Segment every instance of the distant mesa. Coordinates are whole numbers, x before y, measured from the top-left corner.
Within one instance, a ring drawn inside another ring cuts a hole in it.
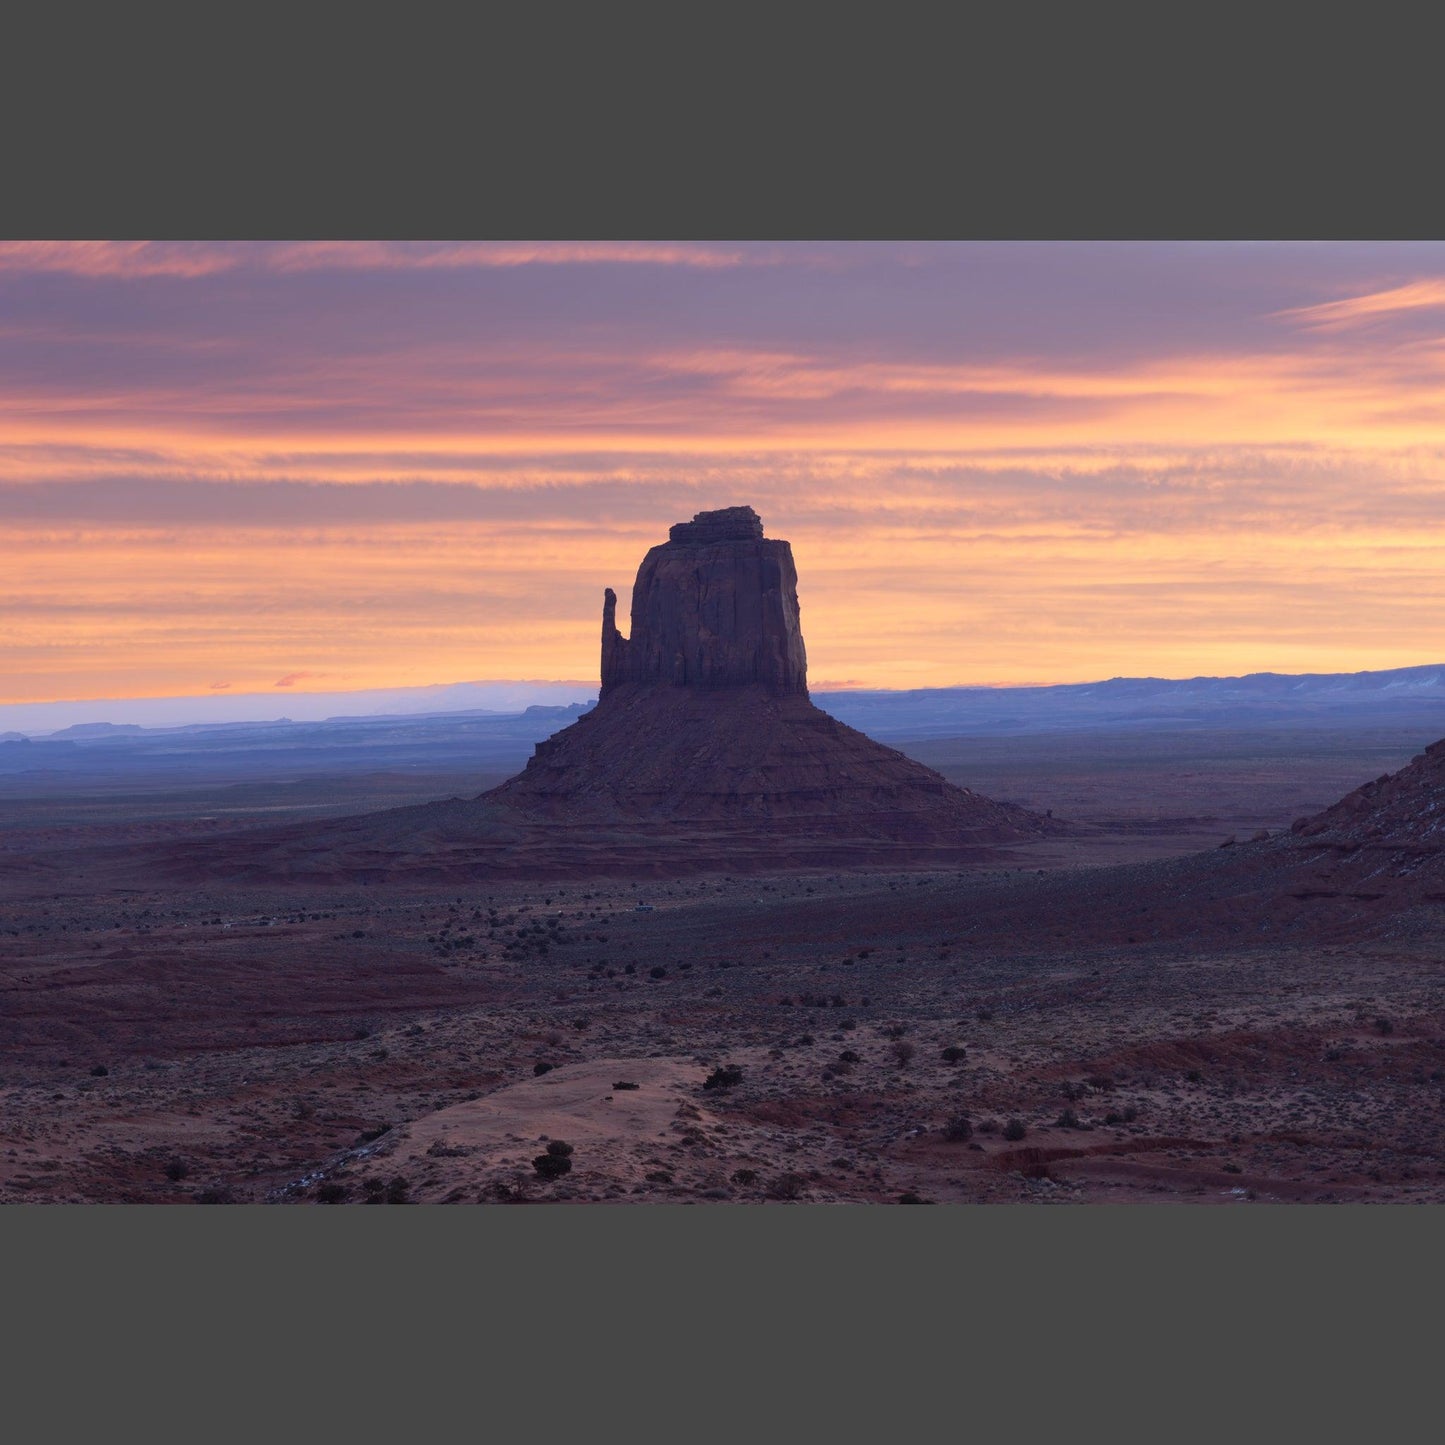
[[[107,722],[76,723],[50,734],[50,738],[68,739],[99,738],[138,734],[145,730],[138,724],[118,724]]]

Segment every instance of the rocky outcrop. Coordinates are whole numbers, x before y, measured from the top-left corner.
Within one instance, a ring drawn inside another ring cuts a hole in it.
[[[760,686],[773,695],[807,695],[805,650],[800,626],[796,570],[789,542],[764,538],[761,519],[750,506],[697,513],[691,522],[673,525],[668,542],[651,548],[640,566],[633,590],[631,636],[624,639],[616,625],[616,593],[605,591],[602,632],[601,697],[625,685],[685,687],[707,689]]]

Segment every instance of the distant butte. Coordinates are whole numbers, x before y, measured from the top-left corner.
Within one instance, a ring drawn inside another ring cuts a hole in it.
[[[1065,826],[1020,807],[980,796],[828,715],[811,703],[791,544],[763,536],[763,522],[751,507],[699,512],[646,553],[634,584],[630,636],[616,626],[616,595],[605,591],[601,635],[601,687],[597,706],[539,745],[522,773],[473,800],[456,799],[329,821],[254,830],[173,850],[157,866],[171,878],[291,882],[462,882],[487,878],[660,877],[712,871],[737,873],[804,869],[996,866],[1023,859],[1016,849],[1065,830]]]
[[[931,769],[837,721],[809,701],[794,559],[788,541],[764,537],[762,520],[750,506],[698,513],[671,528],[669,540],[650,549],[640,565],[633,591],[630,638],[616,628],[616,594],[606,589],[602,619],[600,696],[597,708],[543,743],[522,774],[482,796],[520,814],[559,822],[640,820],[729,828],[733,852],[775,852],[778,835],[836,841],[837,862],[914,850],[932,855],[1039,837],[1052,829],[1040,816],[954,786]]]

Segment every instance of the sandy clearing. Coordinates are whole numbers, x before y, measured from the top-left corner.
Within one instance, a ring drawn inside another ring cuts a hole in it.
[[[674,1141],[679,1118],[699,1128],[715,1122],[698,1104],[700,1087],[709,1070],[690,1057],[630,1058],[622,1056],[560,1066],[546,1074],[513,1084],[481,1098],[442,1109],[399,1129],[386,1151],[385,1173],[414,1180],[413,1196],[426,1201],[497,1178],[532,1181],[531,1162],[550,1140],[565,1140],[577,1150],[568,1189],[633,1184],[661,1160],[648,1158]],[[614,1090],[616,1082],[635,1082],[636,1090]]]

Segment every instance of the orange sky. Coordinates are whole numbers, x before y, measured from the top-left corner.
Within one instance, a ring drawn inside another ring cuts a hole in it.
[[[795,550],[813,683],[900,687],[1254,671],[1345,671],[1444,660],[1445,246],[1329,243],[506,245],[0,245],[0,587],[5,609],[3,702],[395,687],[474,678],[595,678],[602,587],[626,593],[644,551],[695,510],[750,502]]]

